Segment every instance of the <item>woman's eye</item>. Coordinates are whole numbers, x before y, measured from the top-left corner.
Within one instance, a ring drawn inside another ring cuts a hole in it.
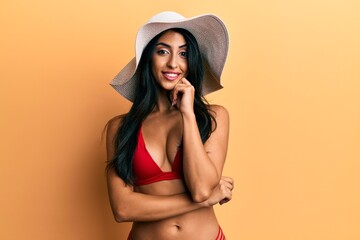
[[[184,52],[180,52],[180,56],[187,58],[188,56],[188,54],[185,50]]]
[[[165,50],[159,50],[156,52],[160,55],[162,55],[167,54],[167,51]]]

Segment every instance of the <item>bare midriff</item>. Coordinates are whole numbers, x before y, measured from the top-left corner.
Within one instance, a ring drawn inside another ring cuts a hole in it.
[[[190,240],[211,240],[216,238],[219,229],[219,225],[215,215],[213,207],[204,207],[197,210],[158,221],[144,222],[134,222],[132,228],[132,236],[133,240],[151,240],[155,239],[160,240],[166,240],[170,239],[177,240],[181,240],[185,239]],[[179,179],[174,180],[168,180],[135,187],[135,191],[146,194],[167,196],[165,195],[173,195],[187,192],[183,180]]]

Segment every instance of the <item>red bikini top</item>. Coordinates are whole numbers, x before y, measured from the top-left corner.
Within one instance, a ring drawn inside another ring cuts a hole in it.
[[[147,149],[143,137],[141,127],[138,134],[138,141],[137,146],[134,153],[133,164],[133,168],[135,179],[135,185],[139,186],[161,181],[166,180],[181,179],[183,178],[182,171],[182,148],[180,147],[177,152],[174,160],[172,166],[172,171],[167,172],[163,172],[160,168],[154,161]]]

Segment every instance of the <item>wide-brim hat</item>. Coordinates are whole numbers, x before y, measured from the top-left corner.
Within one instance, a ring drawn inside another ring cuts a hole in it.
[[[135,89],[140,80],[138,72],[136,72],[142,53],[147,44],[158,34],[168,29],[175,28],[182,28],[187,30],[193,34],[196,39],[205,64],[205,68],[204,77],[202,85],[202,94],[205,95],[223,88],[220,79],[227,56],[229,43],[228,33],[224,23],[216,16],[212,14],[205,14],[197,16],[191,18],[187,18],[175,12],[162,12],[152,17],[145,25],[143,25],[139,30],[136,37],[136,55],[115,77],[110,83],[120,94],[132,102],[135,97]]]

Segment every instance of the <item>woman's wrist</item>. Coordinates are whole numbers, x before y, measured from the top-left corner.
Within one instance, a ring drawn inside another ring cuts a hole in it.
[[[188,111],[190,112],[181,112],[182,116],[184,120],[185,121],[189,122],[194,121],[196,124],[196,117],[194,112],[192,111]]]
[[[205,201],[197,203],[200,207],[211,207],[211,205],[208,200],[205,200]]]

